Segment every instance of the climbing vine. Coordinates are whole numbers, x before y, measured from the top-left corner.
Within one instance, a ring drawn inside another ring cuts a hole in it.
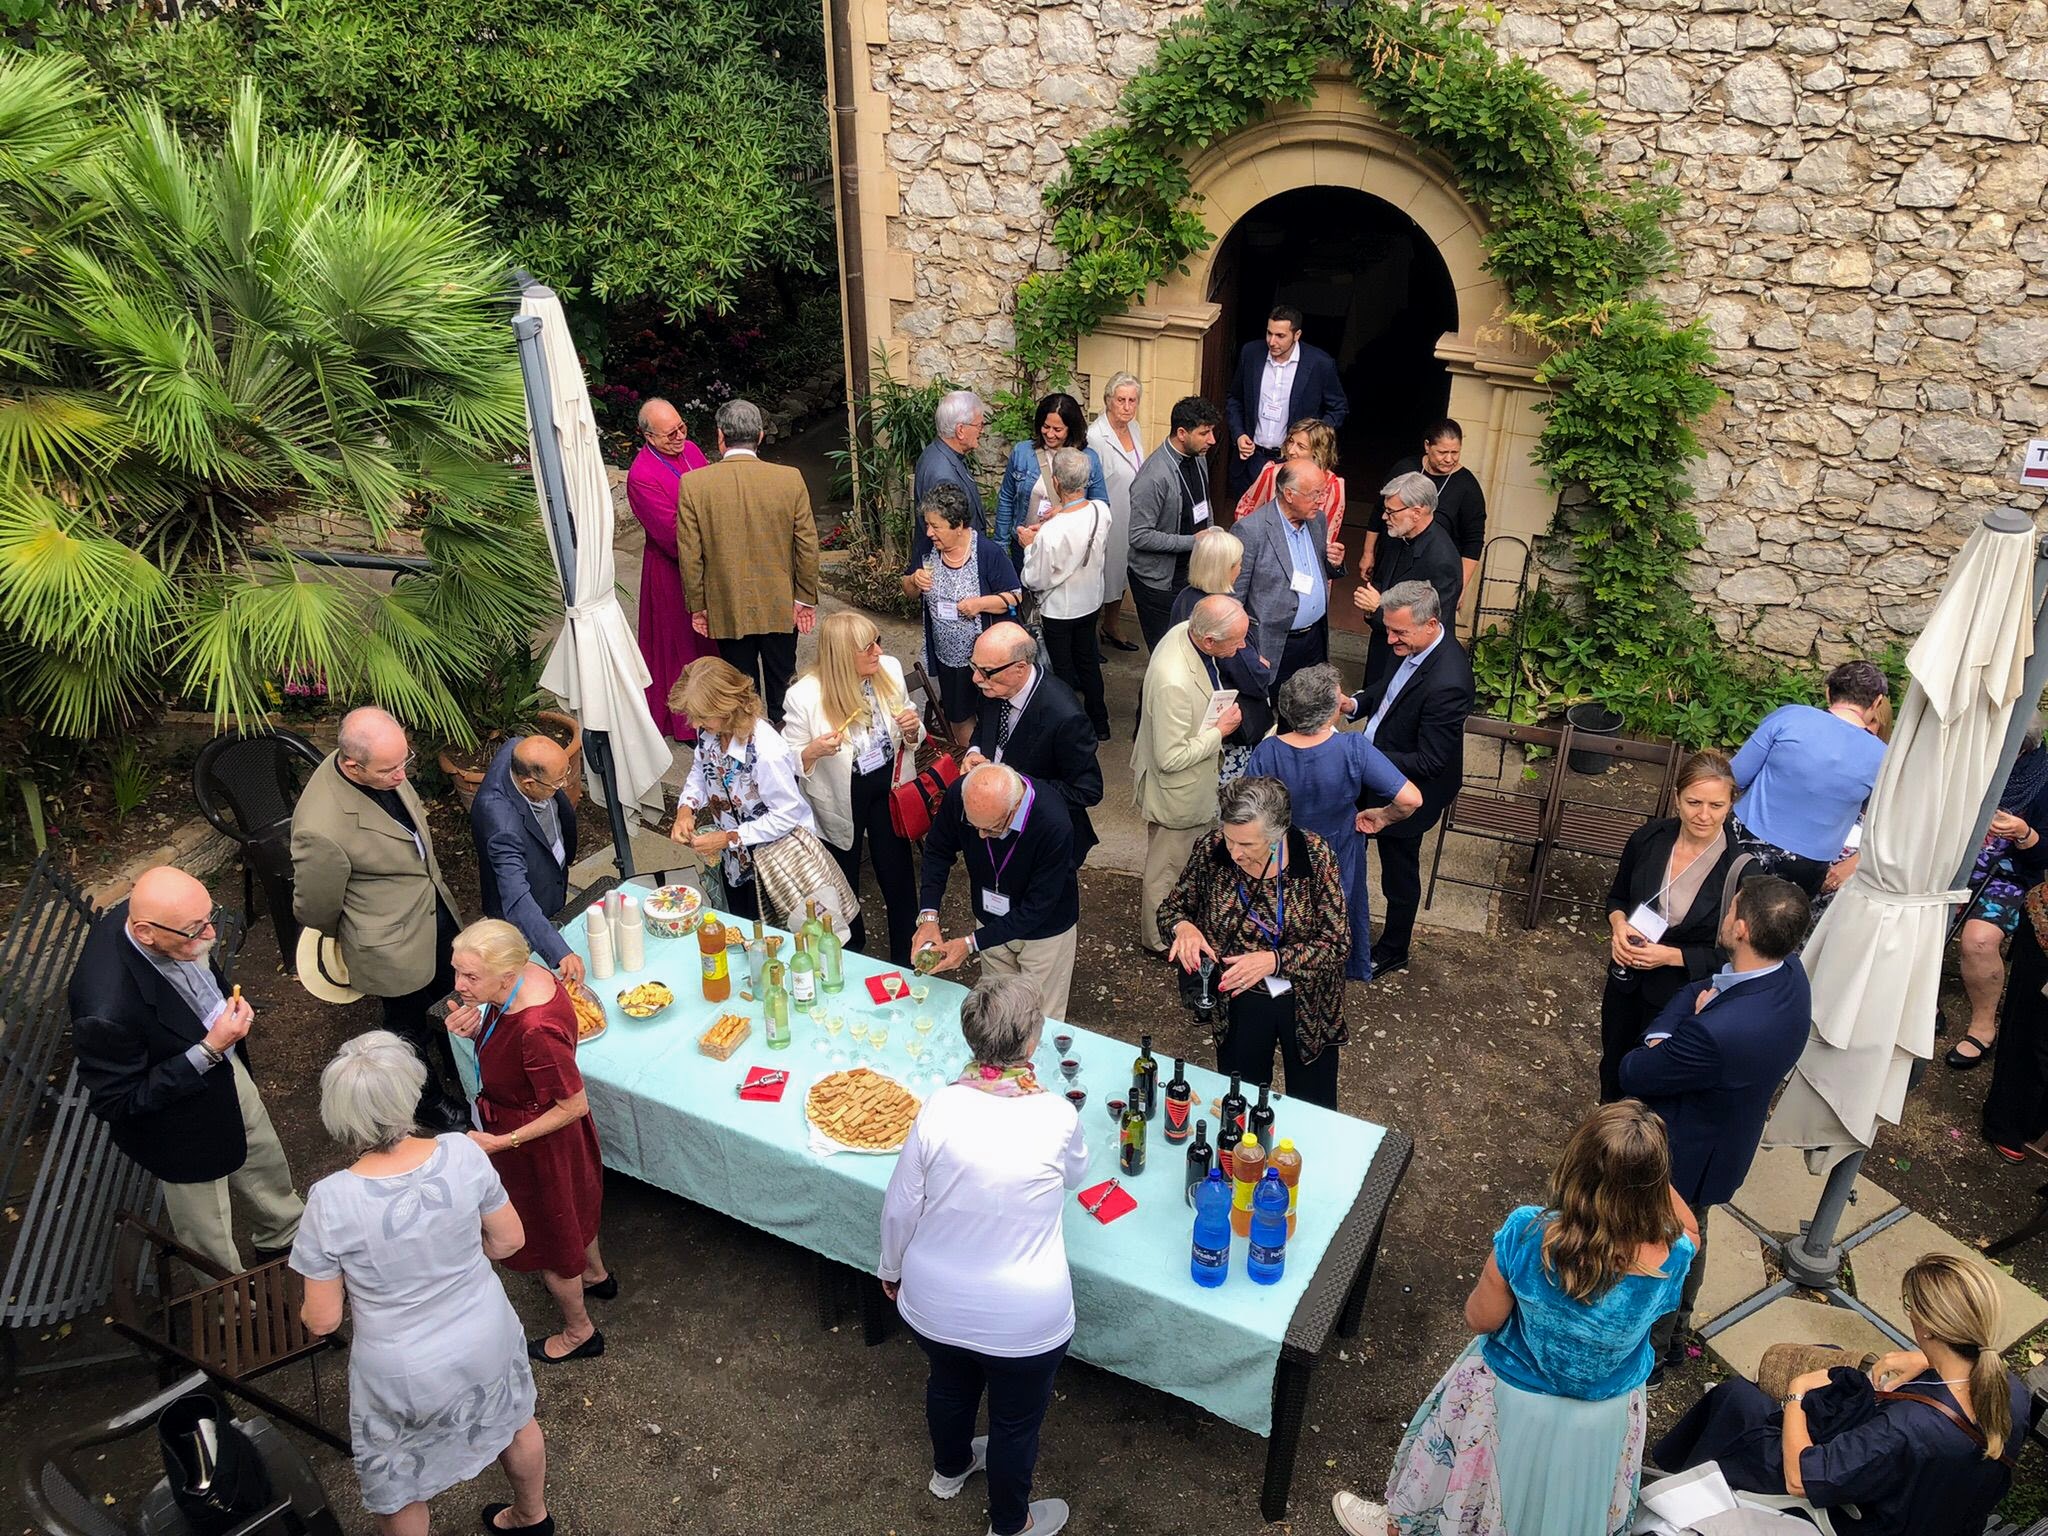
[[[1214,239],[1194,204],[1187,157],[1253,123],[1278,103],[1306,103],[1324,59],[1345,63],[1362,95],[1383,119],[1455,166],[1461,192],[1486,217],[1485,264],[1509,297],[1504,321],[1554,348],[1536,377],[1551,390],[1536,458],[1567,503],[1558,528],[1579,578],[1574,603],[1541,607],[1547,643],[1572,638],[1573,665],[1548,668],[1501,636],[1482,643],[1479,672],[1501,707],[1513,679],[1517,715],[1591,697],[1622,705],[1632,723],[1651,729],[1645,714],[1692,732],[1748,724],[1757,703],[1784,690],[1784,675],[1752,674],[1717,653],[1717,707],[1689,709],[1675,658],[1702,648],[1719,653],[1711,626],[1691,607],[1676,577],[1699,532],[1686,504],[1685,467],[1701,450],[1693,426],[1719,398],[1708,372],[1715,359],[1700,322],[1675,323],[1644,285],[1668,269],[1673,251],[1662,227],[1677,194],[1647,178],[1610,179],[1593,146],[1601,123],[1581,98],[1569,96],[1526,62],[1498,54],[1461,11],[1378,0],[1215,0],[1167,30],[1153,63],[1124,90],[1120,120],[1071,147],[1045,198],[1064,266],[1028,276],[1016,291],[1016,358],[1027,382],[1066,376],[1079,338],[1130,306]]]

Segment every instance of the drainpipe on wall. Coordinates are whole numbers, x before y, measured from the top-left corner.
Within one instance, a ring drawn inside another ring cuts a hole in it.
[[[838,239],[846,352],[849,429],[855,440],[857,469],[866,462],[868,432],[857,403],[870,392],[870,347],[863,264],[857,129],[857,59],[852,36],[851,0],[826,0],[826,23],[831,64],[831,106],[837,167]]]

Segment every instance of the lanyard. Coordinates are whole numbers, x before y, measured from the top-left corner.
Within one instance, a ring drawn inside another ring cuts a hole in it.
[[[999,864],[995,862],[992,849],[988,850],[992,871],[989,884],[991,888],[1000,891],[1000,883],[1010,862],[1021,843],[1021,835],[1028,822],[1028,818],[1035,796],[1035,786],[1027,779],[1024,798],[1021,804],[1021,814],[1016,831],[1015,839]],[[985,844],[990,840],[984,838]]]
[[[512,1002],[517,996],[524,980],[523,973],[502,1004],[495,1005],[497,1011],[478,1040],[476,1049],[479,1060],[483,1049],[508,1011]]]
[[[1715,847],[1715,843],[1709,843],[1706,848],[1696,855],[1675,875],[1668,876],[1654,900],[1655,909],[1668,920],[1672,916],[1667,905],[1668,899],[1673,886],[1693,867]],[[1667,871],[1669,862],[1667,858]]]
[[[650,443],[649,450],[657,460],[679,483],[685,470],[669,460],[660,450],[653,448]]]
[[[1267,947],[1278,950],[1284,925],[1284,861],[1276,856],[1275,881],[1275,920],[1270,929],[1253,909],[1251,895],[1240,875],[1237,883],[1238,894],[1247,920],[1266,942]]]

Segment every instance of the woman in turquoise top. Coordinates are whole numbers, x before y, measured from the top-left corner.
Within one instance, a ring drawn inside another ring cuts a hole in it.
[[[1633,1521],[1645,1430],[1643,1387],[1655,1360],[1649,1332],[1658,1318],[1674,1309],[1699,1239],[1696,1219],[1670,1185],[1669,1151],[1663,1121],[1634,1099],[1601,1106],[1575,1129],[1551,1178],[1550,1204],[1515,1209],[1495,1235],[1491,1254],[1465,1306],[1466,1321],[1478,1334],[1418,1410],[1395,1456],[1383,1506],[1340,1491],[1332,1502],[1338,1524],[1354,1536],[1619,1536]]]

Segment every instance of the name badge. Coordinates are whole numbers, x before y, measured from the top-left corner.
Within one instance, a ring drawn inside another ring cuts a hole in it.
[[[1293,574],[1290,585],[1293,592],[1299,595],[1308,595],[1312,589],[1312,578],[1309,573],[1297,570]]]
[[[1844,855],[1859,851],[1863,835],[1863,823],[1859,820],[1851,829],[1844,842]]]
[[[880,741],[875,741],[857,757],[856,764],[857,772],[866,773],[875,771],[883,767],[888,757]]]
[[[1651,903],[1645,902],[1637,907],[1629,916],[1628,923],[1649,943],[1658,943],[1662,938],[1669,926],[1666,918],[1657,912]]]
[[[983,888],[980,893],[983,910],[987,915],[996,917],[1008,915],[1011,907],[1010,899],[999,891],[989,888]]]
[[[957,602],[952,600],[936,600],[933,605],[935,622],[949,624],[960,622]]]
[[[1192,521],[1198,526],[1210,522],[1211,515],[1209,502],[1205,499],[1195,503],[1192,512]]]

